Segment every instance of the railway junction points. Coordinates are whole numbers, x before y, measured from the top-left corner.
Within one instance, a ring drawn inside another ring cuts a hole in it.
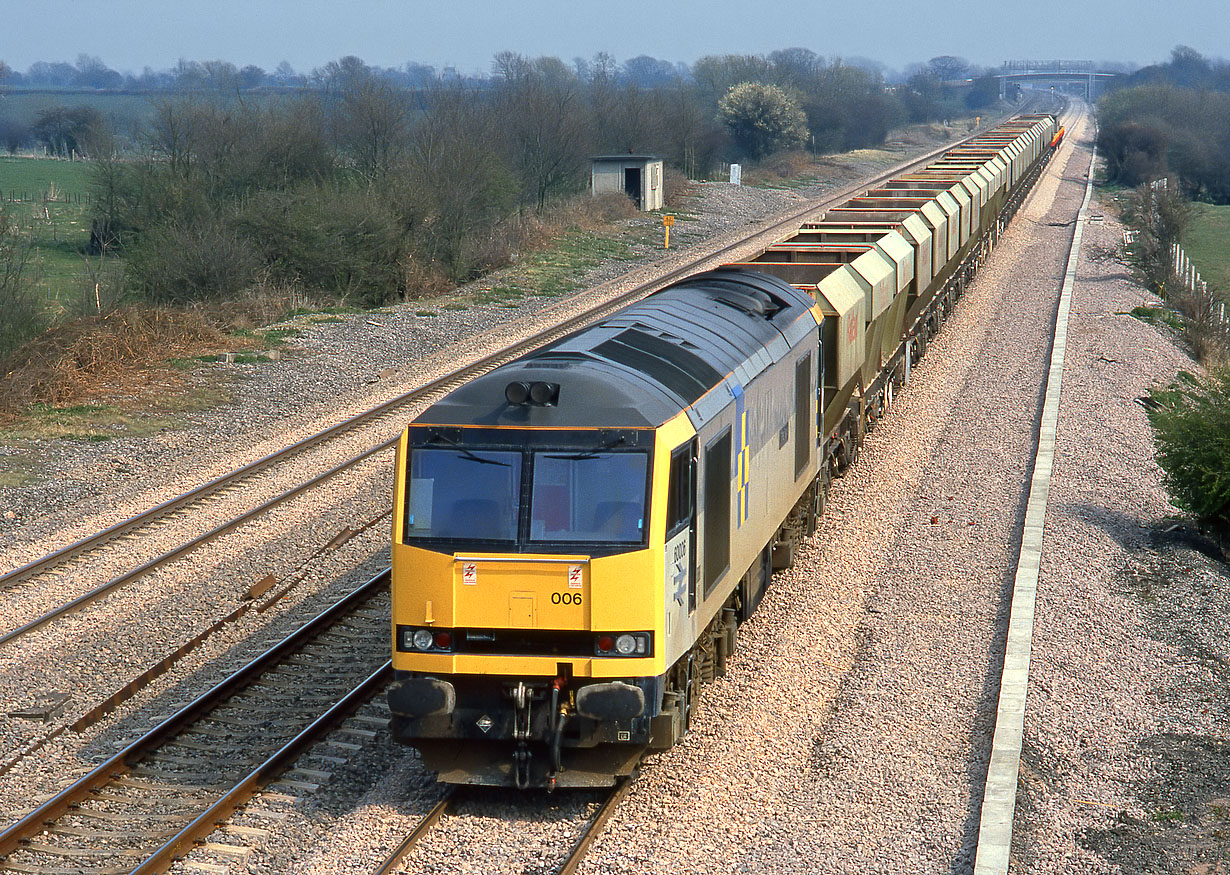
[[[745,630],[727,676],[708,689],[687,742],[651,760],[595,841],[579,871],[950,872],[972,869],[1007,623],[1055,317],[1072,228],[1085,189],[1092,127],[1070,124],[1070,136],[895,405],[864,446],[862,459],[835,486],[820,531],[796,568],[779,577]],[[1041,555],[1035,629],[1010,865],[1016,872],[1191,871],[1217,849],[1216,825],[1226,810],[1211,781],[1227,767],[1218,744],[1227,706],[1214,688],[1224,672],[1225,572],[1168,510],[1137,397],[1190,362],[1168,335],[1128,314],[1147,297],[1111,264],[1081,258],[1076,266],[1050,497]],[[413,756],[393,747],[368,711],[325,751],[319,749],[205,847],[193,852],[175,871],[366,871],[373,868],[438,800],[441,793]],[[312,585],[270,609],[268,621],[248,619],[83,735],[66,734],[0,778],[0,810],[21,814],[70,777],[84,772],[207,681],[210,663],[239,662],[257,632],[283,621],[379,564],[382,538],[361,534],[308,570]],[[527,806],[512,793],[467,799],[398,865],[402,871],[552,871],[600,800],[583,795]],[[1111,206],[1097,196],[1083,222],[1086,246],[1107,246],[1117,238]],[[152,462],[142,470],[150,482],[197,478],[227,458],[223,451],[161,472]],[[381,488],[379,471],[337,496],[352,519],[373,517],[358,496]],[[262,533],[262,560],[274,562],[301,512]],[[324,412],[307,372],[332,360],[323,335],[312,360],[304,356],[303,403]],[[2,759],[17,751],[29,727],[0,716]],[[84,529],[106,515],[83,481],[77,506]],[[141,593],[173,610],[166,588],[193,583],[170,572]],[[90,631],[91,615],[70,628],[107,653],[107,631]],[[390,350],[399,340],[350,324],[342,337],[365,336]],[[20,529],[5,538],[5,570],[21,556]],[[151,623],[147,613],[129,606],[127,624]],[[174,640],[181,632],[153,624],[151,636]],[[329,540],[300,525],[299,541]],[[3,696],[18,705],[22,690],[9,686]]]

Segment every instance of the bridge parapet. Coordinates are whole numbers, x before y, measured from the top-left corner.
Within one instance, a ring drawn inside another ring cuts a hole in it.
[[[1095,63],[1090,60],[1064,60],[1012,60],[1006,61],[1002,64],[1001,73],[1006,74],[1035,73],[1084,73],[1097,72]]]
[[[1085,60],[1013,60],[1004,62],[999,73],[994,76],[999,80],[1001,98],[1006,97],[1012,86],[1025,86],[1078,94],[1090,101],[1097,99],[1104,85],[1117,74],[1098,71],[1094,62]]]

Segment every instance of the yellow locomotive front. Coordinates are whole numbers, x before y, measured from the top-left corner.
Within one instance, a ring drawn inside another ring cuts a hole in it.
[[[692,428],[683,416],[665,428],[547,428],[411,425],[398,446],[393,559],[393,664],[399,678],[389,696],[395,736],[419,748],[445,781],[533,786],[591,786],[629,772],[654,734],[653,720],[660,715],[665,658],[663,588],[650,582],[663,580],[668,466],[656,465],[660,441],[667,449],[688,438]],[[674,738],[676,728],[658,726],[656,736]]]

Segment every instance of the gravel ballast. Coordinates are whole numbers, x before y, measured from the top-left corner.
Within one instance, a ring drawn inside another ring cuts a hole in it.
[[[741,636],[727,675],[707,689],[690,734],[678,748],[652,758],[584,865],[586,872],[969,872],[972,862],[1010,593],[1054,317],[1072,219],[1083,193],[1092,126],[1069,132],[1079,147],[1056,158],[886,418],[869,437],[858,464],[835,485],[820,529],[793,569],[780,575]],[[1230,809],[1214,778],[1230,776],[1230,757],[1221,749],[1226,715],[1226,568],[1167,505],[1139,397],[1153,382],[1194,366],[1171,335],[1125,314],[1148,298],[1113,264],[1082,259],[1077,274],[1038,603],[1012,872],[1188,872],[1218,847],[1212,828]],[[244,368],[244,398],[235,410],[202,414],[189,430],[105,446],[132,474],[88,466],[90,448],[65,448],[50,481],[0,495],[18,511],[0,532],[0,560],[24,555],[33,536],[51,540],[70,523],[88,529],[116,506],[138,505],[177,482],[203,479],[273,445],[393,394],[464,355],[465,339],[503,319],[524,320],[558,302],[532,299],[516,311],[487,307],[415,317],[413,305],[307,327],[287,361]],[[439,795],[417,758],[381,732],[353,748],[332,751],[332,782],[259,824],[273,832],[230,872],[344,872],[365,870],[401,839]],[[594,803],[592,795],[550,799],[497,792],[403,863],[403,871],[547,872]],[[129,738],[139,721],[201,688],[294,613],[288,604],[282,618],[253,618],[231,630],[85,738],[65,737],[0,781],[0,810],[16,811]],[[387,550],[380,527],[327,560],[295,602],[323,599],[377,566]],[[780,209],[798,195],[719,187],[712,213],[733,224]],[[1095,201],[1085,246],[1110,246],[1121,234],[1108,204]],[[139,591],[169,617],[177,607],[164,582]],[[166,640],[178,637],[174,623],[141,616]],[[279,528],[270,526],[266,556],[274,556]],[[73,626],[91,642],[110,631]],[[16,726],[0,716],[0,743]],[[339,503],[365,507],[353,490]]]

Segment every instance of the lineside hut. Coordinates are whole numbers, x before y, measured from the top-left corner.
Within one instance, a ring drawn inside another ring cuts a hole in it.
[[[624,155],[595,156],[592,160],[591,177],[591,189],[594,194],[611,191],[623,191],[643,211],[658,210],[664,208],[663,182],[663,160],[657,156],[628,154]]]

